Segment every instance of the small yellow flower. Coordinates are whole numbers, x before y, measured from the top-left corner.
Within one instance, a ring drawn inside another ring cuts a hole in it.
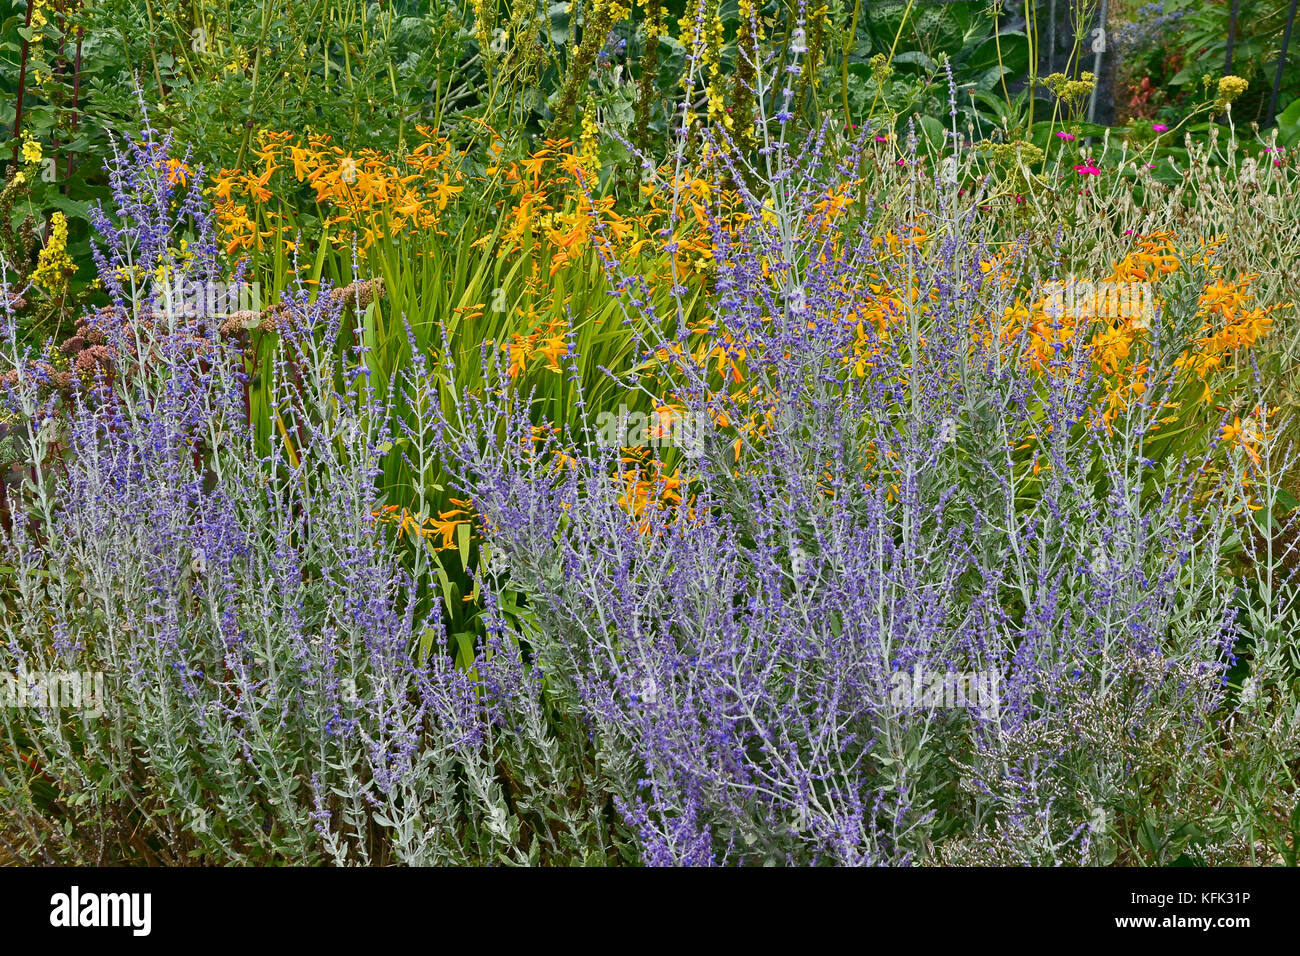
[[[1226,75],[1219,80],[1217,88],[1217,96],[1215,106],[1215,112],[1221,112],[1226,109],[1245,92],[1249,85],[1248,81],[1237,75]]]
[[[24,131],[21,152],[24,162],[33,165],[39,164],[43,157],[41,144]]]

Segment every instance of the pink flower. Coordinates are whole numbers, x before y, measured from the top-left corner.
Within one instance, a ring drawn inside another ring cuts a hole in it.
[[[1100,167],[1097,166],[1093,160],[1088,160],[1084,165],[1075,165],[1073,168],[1075,172],[1081,175],[1100,175],[1102,171]]]
[[[1067,132],[1061,131],[1055,134],[1058,138],[1064,141],[1075,141],[1075,136]]]
[[[876,142],[885,143],[889,141],[887,136],[882,135],[878,135],[874,137]]]
[[[1153,131],[1157,133],[1161,133],[1167,131],[1169,127],[1165,124],[1159,123],[1154,123],[1152,127]]]

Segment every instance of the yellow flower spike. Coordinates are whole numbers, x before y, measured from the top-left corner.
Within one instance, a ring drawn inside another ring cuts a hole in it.
[[[42,147],[40,143],[32,138],[28,132],[24,131],[22,135],[22,139],[21,154],[25,163],[33,166],[39,164],[42,159]]]
[[[49,238],[38,255],[37,264],[29,279],[32,284],[52,295],[60,294],[66,289],[69,278],[75,271],[75,265],[67,253],[68,227],[65,215],[61,212],[55,212],[51,217]]]

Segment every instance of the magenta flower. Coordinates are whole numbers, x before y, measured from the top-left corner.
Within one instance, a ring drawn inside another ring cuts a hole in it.
[[[1075,165],[1073,168],[1075,172],[1081,175],[1100,175],[1102,171],[1100,167],[1097,166],[1093,160],[1088,160],[1085,164],[1079,165]]]
[[[1057,137],[1063,141],[1074,141],[1075,137],[1074,135],[1064,131],[1060,131],[1055,134]]]
[[[1168,126],[1166,124],[1158,123],[1154,123],[1152,127],[1153,131],[1157,133],[1162,133],[1168,130]]]

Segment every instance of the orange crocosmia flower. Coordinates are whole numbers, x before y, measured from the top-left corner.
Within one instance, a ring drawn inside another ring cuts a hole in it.
[[[522,169],[538,183],[545,169],[546,164],[554,158],[554,154],[551,150],[544,148],[534,152],[531,156],[522,162]]]
[[[237,170],[223,169],[214,177],[215,181],[214,191],[218,200],[229,202],[232,198],[232,193],[238,174]]]
[[[386,192],[384,180],[371,169],[362,169],[356,174],[355,187],[356,198],[363,206],[369,206],[384,200]]]
[[[439,211],[445,210],[451,198],[463,191],[464,186],[460,184],[453,184],[448,175],[444,172],[440,183],[434,185],[433,192],[437,202],[437,207]]]
[[[181,161],[171,158],[165,158],[155,161],[155,165],[166,172],[168,184],[174,184],[179,183],[184,186],[187,182],[187,177],[192,175],[192,171]]]
[[[295,178],[300,182],[305,181],[313,169],[319,166],[320,160],[319,155],[299,146],[292,146],[289,151],[289,156],[292,163]]]
[[[244,184],[249,195],[258,203],[264,203],[272,199],[272,193],[267,187],[272,174],[281,167],[272,165],[256,178],[248,175],[244,176]]]
[[[509,363],[508,372],[510,377],[514,378],[519,374],[526,371],[528,359],[533,352],[534,346],[532,338],[516,334],[514,337],[515,341],[506,346],[509,356]]]
[[[280,153],[278,144],[273,144],[252,149],[253,154],[258,157],[265,166],[272,166],[279,157]]]
[[[321,166],[309,173],[308,182],[317,191],[316,201],[322,204],[326,203],[333,196],[337,184],[334,178]]]
[[[468,523],[466,517],[459,517],[467,514],[463,509],[452,509],[439,512],[437,522],[432,519],[427,523],[424,532],[426,536],[436,535],[441,537],[440,549],[447,550],[454,547],[453,538],[457,529],[460,525]]]
[[[553,371],[562,371],[558,361],[569,354],[569,345],[563,335],[555,335],[545,340],[545,344],[536,350],[537,354],[545,357],[549,369]]]

